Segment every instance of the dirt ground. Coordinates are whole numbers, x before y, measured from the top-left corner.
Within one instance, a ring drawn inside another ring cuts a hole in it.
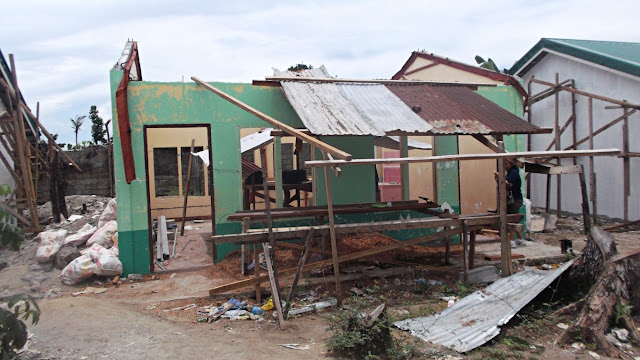
[[[239,320],[221,319],[212,323],[199,323],[197,310],[205,306],[220,306],[232,296],[256,305],[249,288],[214,298],[207,296],[210,288],[244,278],[240,273],[240,256],[238,252],[232,253],[220,263],[195,270],[181,270],[145,275],[142,280],[130,281],[125,279],[114,285],[111,278],[95,277],[75,286],[66,286],[60,283],[58,270],[42,271],[34,267],[37,242],[27,238],[18,253],[0,248],[0,259],[9,265],[0,272],[0,296],[23,292],[36,296],[42,313],[40,321],[36,326],[29,326],[31,337],[20,357],[24,359],[157,359],[262,358],[266,355],[277,359],[322,359],[339,358],[329,352],[325,344],[329,338],[327,318],[339,310],[335,308],[297,316],[287,321],[285,329],[279,329],[270,312],[261,320]],[[465,286],[459,283],[455,266],[461,262],[461,248],[453,246],[454,265],[435,270],[442,262],[444,248],[413,247],[363,261],[346,264],[340,268],[345,272],[356,273],[369,266],[379,270],[396,269],[396,275],[390,277],[358,279],[343,283],[343,289],[369,289],[386,300],[392,321],[427,315],[445,309],[447,304],[439,298],[444,295],[460,298],[483,286]],[[598,350],[591,345],[553,345],[561,330],[558,323],[571,324],[571,316],[556,318],[549,315],[566,300],[553,298],[553,292],[545,291],[503,328],[500,335],[485,345],[466,354],[459,354],[420,341],[417,346],[424,359],[593,359]],[[333,278],[330,267],[302,278],[293,307],[334,297]],[[541,244],[548,246],[545,251],[560,253],[559,239],[572,239],[577,253],[584,247],[585,236],[580,233],[580,222],[570,217],[558,220],[558,229],[551,233],[537,233],[530,245]],[[340,252],[345,253],[396,241],[378,233],[340,239]],[[640,247],[640,232],[614,233],[620,252]],[[276,258],[279,269],[295,267],[300,251],[279,247]],[[89,222],[99,209],[108,199],[95,200],[96,207],[80,221]],[[93,286],[105,291],[99,294],[72,295]],[[433,285],[419,283],[419,278],[441,282]],[[296,344],[305,350],[288,349],[281,344]],[[478,247],[477,261],[482,261],[484,244]],[[409,338],[403,331],[393,329],[395,336]],[[65,224],[80,228],[83,224]],[[640,357],[640,350],[632,349],[636,354]],[[288,279],[281,282],[285,287]]]

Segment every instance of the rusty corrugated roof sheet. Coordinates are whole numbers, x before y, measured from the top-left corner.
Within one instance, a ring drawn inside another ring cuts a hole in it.
[[[521,309],[531,301],[574,263],[574,259],[551,271],[544,271],[531,268],[508,277],[501,278],[485,289],[477,291],[437,314],[425,317],[414,318],[393,323],[401,329],[409,331],[415,336],[419,337],[426,341],[442,345],[460,352],[466,352],[480,346],[499,334],[501,326],[505,324]]]
[[[437,134],[502,134],[535,133],[540,131],[541,129],[504,109],[465,86],[418,84],[386,84],[385,86],[409,107],[419,106],[421,110],[417,114],[433,126],[432,133]]]
[[[242,168],[242,179],[243,181],[250,175],[256,172],[262,171],[260,170],[262,169],[249,160],[244,158],[241,158]]]

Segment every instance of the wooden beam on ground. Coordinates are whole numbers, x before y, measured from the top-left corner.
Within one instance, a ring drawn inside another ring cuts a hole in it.
[[[309,135],[303,133],[294,128],[279,121],[272,117],[265,114],[222,91],[194,76],[190,77],[196,83],[242,109],[274,126],[278,127],[287,133],[296,137],[312,145],[341,159],[348,161],[352,159],[351,154],[345,152],[321,141]]]
[[[358,252],[350,254],[343,255],[338,258],[339,263],[355,260],[385,252],[413,245],[439,240],[447,236],[458,235],[462,231],[459,229],[454,229],[424,236],[419,238],[399,242]],[[264,275],[256,278],[242,280],[227,284],[215,287],[209,290],[209,294],[212,296],[222,293],[261,283],[269,280],[268,276]],[[315,263],[309,264],[303,266],[302,273],[305,273],[328,266],[332,265],[334,259],[327,259]],[[279,276],[285,276],[292,275],[296,272],[297,268],[291,268],[280,271]]]
[[[447,155],[420,157],[397,158],[375,159],[356,159],[349,161],[340,160],[308,161],[304,162],[306,167],[325,167],[355,165],[389,164],[404,163],[417,163],[434,162],[455,161],[479,160],[494,159],[501,159],[524,158],[528,159],[541,158],[562,158],[580,156],[616,156],[622,153],[618,148],[608,148],[610,149],[586,150],[541,151],[520,152],[487,154],[469,154]]]
[[[501,248],[502,270],[502,277],[512,275],[511,251],[510,240],[507,235],[507,193],[505,173],[505,160],[501,158],[498,162],[498,184],[500,228]],[[504,147],[503,143],[499,141],[498,145],[502,150]]]
[[[187,174],[186,187],[183,187],[184,195],[182,218],[180,236],[184,236],[184,231],[186,220],[186,213],[187,209],[188,197],[189,190],[191,178],[191,173],[193,153],[195,144],[195,139],[192,139],[189,155]]]

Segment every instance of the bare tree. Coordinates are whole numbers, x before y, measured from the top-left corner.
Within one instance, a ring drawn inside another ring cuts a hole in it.
[[[70,119],[72,123],[72,127],[74,130],[75,134],[76,146],[78,145],[78,133],[80,129],[83,124],[84,120],[86,117],[86,115],[81,116],[77,115],[75,119],[72,118]]]

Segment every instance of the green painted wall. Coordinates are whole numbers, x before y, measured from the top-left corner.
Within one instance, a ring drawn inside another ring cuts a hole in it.
[[[172,83],[130,82],[128,91],[129,113],[132,132],[132,145],[136,174],[136,179],[128,185],[125,180],[116,110],[115,93],[123,73],[113,69],[110,74],[111,85],[114,141],[114,161],[118,214],[120,256],[125,273],[149,273],[149,264],[147,190],[144,157],[144,125],[207,124],[211,125],[211,143],[215,190],[216,221],[218,233],[239,232],[241,225],[227,223],[226,216],[242,208],[239,127],[266,127],[266,123],[193,83]],[[272,87],[259,87],[246,84],[212,83],[216,87],[271,116],[294,127],[302,127],[302,123],[286,100],[280,88]],[[223,247],[219,252],[222,257],[228,250]]]
[[[436,194],[436,202],[439,204],[448,203],[453,209],[455,213],[460,213],[459,174],[459,163],[456,161],[451,161],[447,162],[440,162],[434,163],[434,170]],[[443,155],[454,155],[459,153],[458,140],[458,136],[434,136],[433,147],[433,152],[434,156]]]
[[[522,118],[524,113],[523,103],[523,99],[515,88],[511,86],[498,86],[496,87],[484,87],[477,90],[479,94],[497,104],[506,110]],[[510,152],[517,152],[526,151],[525,146],[525,135],[519,134],[507,135],[503,137],[505,149]],[[525,199],[527,197],[526,188],[526,183],[524,169],[520,169],[521,184],[521,191]],[[526,210],[524,206],[520,209],[520,213],[525,214]],[[521,223],[526,227],[526,218]]]
[[[329,169],[329,176],[332,194],[333,204],[343,204],[375,201],[375,178],[374,165],[363,165],[361,166],[346,166],[341,168],[342,171],[340,177],[336,177],[333,171]],[[373,139],[371,136],[349,136],[331,137],[323,136],[320,140],[338,148],[351,154],[354,159],[369,159],[375,157]],[[324,173],[321,167],[317,169],[313,180],[316,184],[316,192],[314,196],[317,205],[326,205],[326,190],[324,180]],[[321,159],[323,154],[316,150],[316,158]]]

